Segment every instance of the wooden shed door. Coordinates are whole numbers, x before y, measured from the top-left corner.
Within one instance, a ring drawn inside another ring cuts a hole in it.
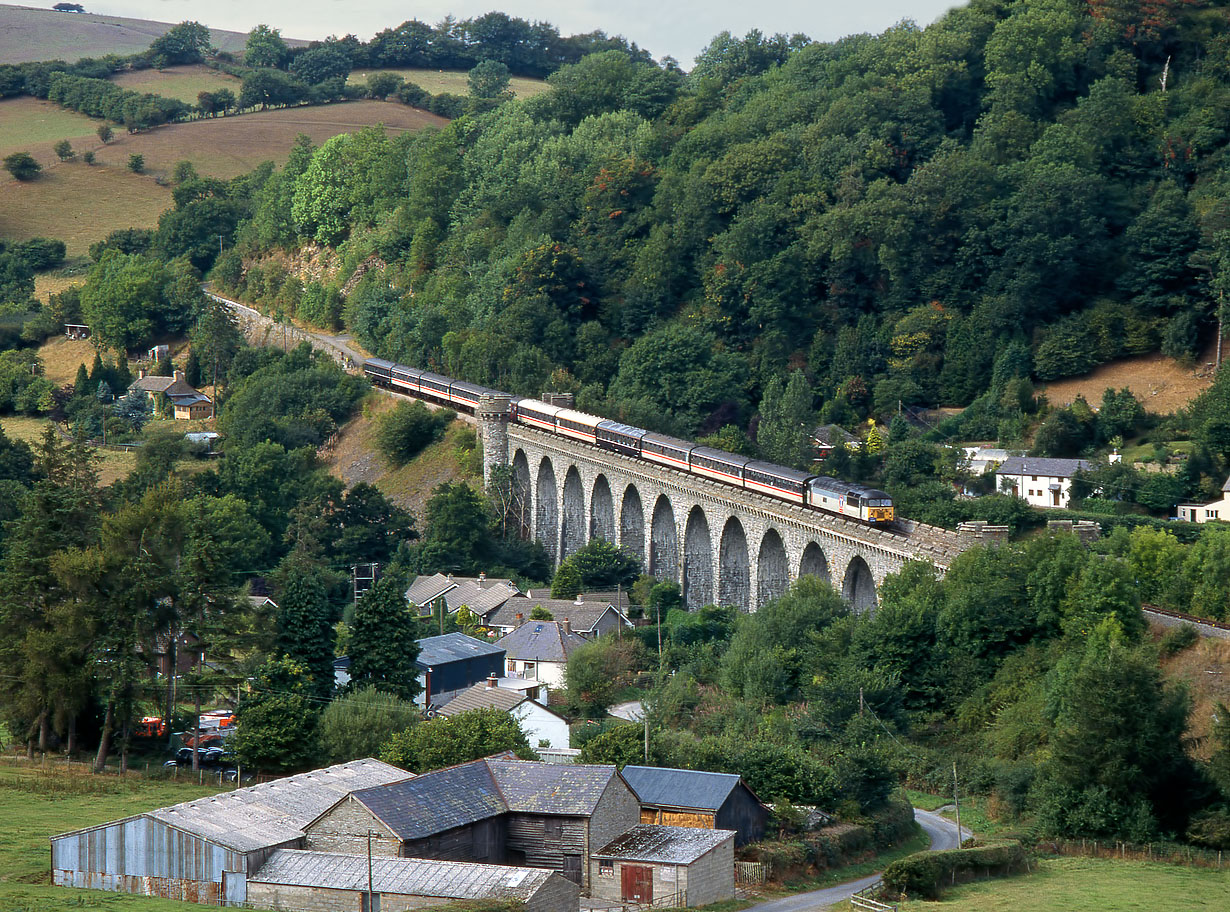
[[[653,885],[652,867],[625,865],[622,868],[622,900],[648,904],[653,902]]]
[[[563,854],[563,860],[562,875],[567,879],[579,885],[582,883],[582,873],[581,856],[577,854]]]

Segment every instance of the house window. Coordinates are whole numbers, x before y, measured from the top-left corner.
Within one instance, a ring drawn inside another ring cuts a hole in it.
[[[1038,476],[1031,476],[1031,481],[1035,481],[1034,482],[1038,481]]]
[[[537,678],[536,668],[536,664],[531,662],[526,662],[523,666],[523,676],[525,679],[534,680]]]
[[[609,860],[600,860],[598,872],[600,876],[614,876],[614,868],[613,861]]]

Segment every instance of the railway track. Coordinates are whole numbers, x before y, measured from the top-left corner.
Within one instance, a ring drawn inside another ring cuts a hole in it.
[[[1146,616],[1151,615],[1189,623],[1198,628],[1202,626],[1225,632],[1219,636],[1230,638],[1230,623],[1224,622],[1202,617],[1195,616],[1148,604],[1141,604],[1142,611]]]

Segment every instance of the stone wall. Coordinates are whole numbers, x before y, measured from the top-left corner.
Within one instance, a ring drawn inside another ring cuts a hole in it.
[[[686,881],[683,886],[686,890],[688,907],[705,905],[734,898],[735,890],[734,867],[734,836],[688,866],[686,870]]]
[[[371,849],[373,855],[396,856],[400,853],[401,841],[359,801],[349,796],[306,830],[305,848],[310,850],[351,854],[366,854],[368,847],[368,833],[372,832]]]

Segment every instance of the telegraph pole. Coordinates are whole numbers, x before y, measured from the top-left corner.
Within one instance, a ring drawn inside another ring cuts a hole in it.
[[[962,846],[963,840],[960,819],[960,813],[958,791],[957,768],[956,760],[953,763],[954,789],[954,801],[957,831],[958,848]]]

